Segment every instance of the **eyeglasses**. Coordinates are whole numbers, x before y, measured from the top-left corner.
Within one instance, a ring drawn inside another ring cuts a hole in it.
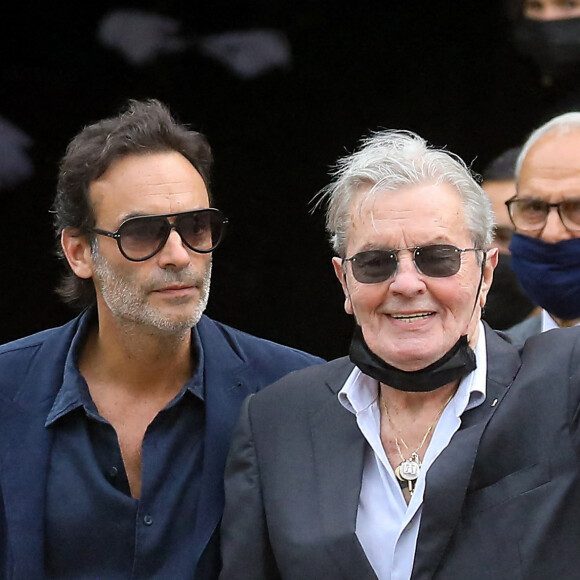
[[[172,230],[175,229],[187,247],[196,252],[204,254],[214,251],[223,239],[228,220],[218,209],[212,208],[177,213],[141,216],[132,217],[124,221],[115,232],[108,231],[93,227],[92,232],[112,238],[116,240],[120,251],[125,258],[131,261],[138,262],[147,260],[159,252],[165,245]],[[168,218],[175,218],[172,224]]]
[[[513,197],[505,202],[509,212],[510,218],[515,228],[524,231],[542,231],[547,222],[548,215],[552,207],[556,207],[561,221],[565,228],[572,231],[580,231],[580,198],[568,199],[553,203],[538,199]]]
[[[433,245],[385,250],[372,250],[360,252],[349,258],[345,258],[342,262],[350,262],[354,278],[360,283],[371,284],[385,281],[396,274],[398,266],[398,253],[405,250],[412,251],[414,265],[420,273],[430,277],[447,277],[455,275],[461,267],[461,256],[464,252],[473,251],[483,251],[478,248],[470,248],[462,249],[446,244],[435,244]]]

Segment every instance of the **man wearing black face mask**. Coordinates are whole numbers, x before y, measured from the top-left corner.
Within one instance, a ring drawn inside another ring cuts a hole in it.
[[[226,505],[222,526],[223,580],[337,579],[376,580],[461,580],[577,578],[580,561],[577,538],[580,525],[580,427],[580,357],[572,356],[580,346],[580,329],[567,329],[534,336],[521,352],[480,320],[497,261],[498,249],[491,247],[495,219],[489,199],[463,162],[448,152],[430,148],[420,136],[404,131],[382,131],[371,136],[359,150],[340,161],[323,199],[327,201],[327,226],[336,255],[332,262],[344,295],[344,308],[356,321],[349,356],[290,375],[244,402],[226,468]]]
[[[580,112],[571,112],[556,117],[533,132],[522,149],[516,167],[517,194],[506,203],[516,231],[511,240],[512,266],[524,290],[543,310],[542,314],[519,323],[507,332],[515,341],[522,342],[531,335],[553,328],[576,325],[580,320]]]
[[[516,21],[513,32],[514,44],[519,53],[533,62],[540,74],[541,88],[540,92],[544,110],[540,123],[562,113],[580,108],[580,0],[516,0],[511,3]]]
[[[514,229],[509,217],[505,202],[515,194],[515,164],[520,150],[518,146],[504,152],[487,165],[482,173],[483,180],[482,187],[491,200],[496,220],[495,236],[491,246],[499,248],[498,264],[494,272],[493,283],[489,291],[485,308],[481,317],[495,330],[505,330],[520,322],[532,314],[536,308],[523,291],[511,266],[511,258],[509,246]]]

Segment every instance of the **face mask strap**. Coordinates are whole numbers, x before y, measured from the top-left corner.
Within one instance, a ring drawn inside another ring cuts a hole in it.
[[[486,263],[487,257],[487,251],[481,250],[483,253],[481,268],[480,273],[480,278],[477,289],[474,303],[472,311],[470,318],[470,322],[477,308],[477,304],[483,283],[485,272]]]

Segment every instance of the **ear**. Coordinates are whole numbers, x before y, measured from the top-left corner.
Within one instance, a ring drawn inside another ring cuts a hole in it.
[[[345,297],[345,301],[344,308],[347,314],[353,315],[353,311],[352,304],[349,291],[347,286],[346,279],[346,272],[343,266],[342,258],[337,257],[333,257],[332,261],[335,273],[340,283],[344,293]]]
[[[484,307],[487,299],[487,295],[491,286],[493,279],[493,272],[498,262],[498,255],[499,251],[498,248],[492,248],[487,251],[486,261],[483,274],[483,278],[479,300],[481,309]]]
[[[90,244],[86,236],[76,234],[74,230],[70,228],[65,228],[61,234],[61,245],[66,258],[74,274],[81,278],[87,279],[92,277],[93,273],[91,251]]]

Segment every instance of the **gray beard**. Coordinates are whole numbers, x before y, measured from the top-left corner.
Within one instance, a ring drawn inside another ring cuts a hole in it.
[[[188,271],[163,270],[161,275],[155,279],[156,287],[178,283],[184,283],[191,284],[199,288],[200,294],[199,300],[193,309],[178,318],[169,318],[148,302],[149,289],[153,287],[151,283],[140,286],[127,277],[120,276],[113,271],[107,260],[101,256],[97,249],[93,249],[92,255],[94,270],[94,280],[102,295],[103,299],[114,317],[122,323],[147,327],[165,334],[177,334],[187,332],[198,323],[206,309],[209,297],[211,274],[211,261],[202,276]]]

